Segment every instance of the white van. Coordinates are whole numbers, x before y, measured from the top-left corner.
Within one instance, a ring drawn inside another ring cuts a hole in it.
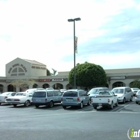
[[[118,102],[122,102],[125,103],[127,101],[132,101],[133,97],[133,93],[130,87],[116,87],[112,89],[112,92],[116,93],[114,94],[117,95],[118,101]]]
[[[37,108],[41,105],[48,105],[52,108],[53,107],[55,103],[61,103],[61,101],[62,93],[58,90],[49,90],[43,89],[45,90],[36,90],[33,95],[32,100],[32,104],[35,105],[36,109]]]

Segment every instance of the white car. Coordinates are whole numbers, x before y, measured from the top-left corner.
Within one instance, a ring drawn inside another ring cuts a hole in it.
[[[25,92],[20,92],[16,93],[17,94],[13,97],[10,97],[6,99],[7,103],[11,104],[15,107],[19,104],[24,104],[24,106],[28,106],[31,105],[32,101],[32,96],[33,94]]]
[[[16,92],[5,92],[1,94],[0,95],[0,105],[3,103],[7,103],[6,100],[9,96],[10,97],[15,96]]]
[[[139,88],[131,88],[131,89],[133,93],[133,95],[136,95],[137,91],[140,90]]]
[[[115,93],[115,96],[116,94],[118,98],[118,102],[122,102],[125,103],[127,101],[132,101],[133,99],[133,93],[130,87],[116,87],[115,89],[114,87],[111,91]]]
[[[113,109],[114,106],[118,106],[118,102],[117,97],[113,92],[107,91],[102,91],[98,93],[97,96],[95,96],[91,97],[91,104],[93,105],[94,109],[97,109],[98,106],[105,107],[110,107],[108,108]]]
[[[135,100],[136,104],[140,104],[140,90],[138,90],[135,96]]]

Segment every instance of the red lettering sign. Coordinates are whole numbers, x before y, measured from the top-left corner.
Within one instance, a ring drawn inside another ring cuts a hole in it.
[[[39,79],[39,82],[50,82],[52,80],[50,79]]]

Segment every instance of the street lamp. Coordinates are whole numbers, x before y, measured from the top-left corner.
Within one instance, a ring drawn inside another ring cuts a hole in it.
[[[74,87],[76,90],[76,75],[75,62],[75,52],[76,54],[75,49],[75,21],[80,21],[82,19],[80,18],[76,18],[72,19],[68,19],[68,22],[73,22],[74,34]]]

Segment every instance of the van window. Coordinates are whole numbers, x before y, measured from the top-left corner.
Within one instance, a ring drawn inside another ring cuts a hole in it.
[[[46,92],[34,92],[33,97],[46,97]]]
[[[15,96],[16,93],[12,93],[11,96]]]
[[[54,91],[54,96],[58,96],[58,91]]]
[[[75,91],[66,91],[63,96],[64,97],[77,97],[78,95],[79,94]]]
[[[23,93],[19,92],[18,94],[17,92],[15,96],[26,96],[26,93]]]
[[[58,96],[62,96],[63,92],[62,94],[59,90],[58,92]]]
[[[124,93],[124,89],[113,89],[113,92],[116,93],[120,93],[120,94]]]
[[[52,97],[53,95],[53,91],[48,91],[47,94],[48,97]]]
[[[85,96],[85,92],[83,91],[79,91],[79,96]]]
[[[131,89],[130,88],[126,88],[127,93],[128,92],[131,92]]]
[[[33,95],[34,94],[29,94],[28,97],[32,97]]]

